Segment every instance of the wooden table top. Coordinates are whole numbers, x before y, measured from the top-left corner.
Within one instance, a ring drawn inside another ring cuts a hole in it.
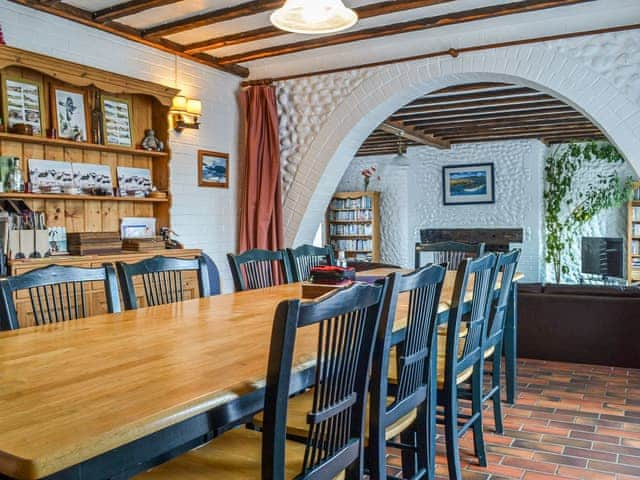
[[[230,294],[50,325],[0,333],[0,473],[22,479],[34,479],[56,472],[209,410],[215,406],[223,393],[246,390],[247,383],[265,377],[274,309],[280,301],[301,297],[301,284],[291,284],[267,289]],[[315,353],[317,337],[311,332],[299,335],[295,361],[302,361]],[[451,298],[454,272],[448,272],[441,308],[446,309]]]

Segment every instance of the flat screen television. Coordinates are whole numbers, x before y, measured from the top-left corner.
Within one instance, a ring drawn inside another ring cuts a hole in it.
[[[582,273],[598,275],[605,277],[623,277],[623,238],[591,237],[582,237]]]

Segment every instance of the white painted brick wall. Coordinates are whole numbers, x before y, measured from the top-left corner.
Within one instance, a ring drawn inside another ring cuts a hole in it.
[[[201,248],[211,256],[219,266],[224,290],[229,292],[233,287],[225,255],[236,248],[238,156],[238,109],[236,95],[239,85],[238,78],[199,64],[187,61],[154,49],[68,21],[11,3],[6,0],[0,0],[0,21],[8,45],[178,88],[187,96],[201,99],[203,103],[200,131],[187,130],[181,134],[171,133],[170,140],[172,149],[171,178],[173,194],[172,219],[173,227],[180,235],[179,239],[188,247]],[[197,186],[197,149],[230,152],[230,189],[201,188]]]

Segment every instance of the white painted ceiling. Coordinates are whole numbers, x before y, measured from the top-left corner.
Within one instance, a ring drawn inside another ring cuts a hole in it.
[[[582,4],[477,21],[329,47],[241,63],[251,70],[252,77],[297,73],[325,68],[337,68],[421,54],[443,49],[563,33],[570,31],[595,29],[640,22],[640,0],[598,0]],[[121,18],[116,21],[131,27],[142,30],[195,15],[241,4],[249,0],[185,0]],[[518,0],[456,0],[448,3],[360,20],[353,31],[488,6],[513,3]],[[269,11],[170,35],[164,38],[183,45],[270,26]],[[308,35],[285,34],[275,37],[206,51],[217,58],[310,39]],[[121,0],[64,0],[64,3],[92,12],[125,2]],[[346,6],[357,7],[380,2],[382,0],[345,0]]]

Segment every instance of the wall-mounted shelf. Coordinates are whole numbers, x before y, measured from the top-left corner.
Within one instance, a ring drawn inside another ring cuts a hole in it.
[[[11,141],[16,141],[26,143],[55,146],[61,147],[121,154],[142,155],[142,156],[167,158],[170,155],[166,152],[160,152],[150,151],[126,147],[97,144],[85,142],[78,142],[62,139],[53,139],[45,137],[15,134],[2,132],[0,135],[0,140]]]
[[[30,200],[71,200],[94,201],[121,201],[151,203],[166,203],[170,199],[166,198],[132,197],[103,196],[89,195],[55,194],[31,193],[24,193],[8,192],[6,193],[0,193],[0,199],[6,199],[10,198]]]

